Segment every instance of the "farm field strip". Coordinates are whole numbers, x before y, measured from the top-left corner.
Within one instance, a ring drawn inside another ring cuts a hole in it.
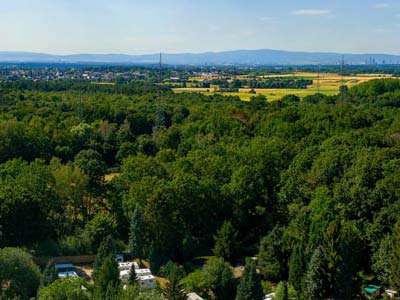
[[[339,74],[329,73],[321,73],[319,78],[320,92],[327,95],[332,95],[337,94],[341,85],[344,84],[350,87],[374,79],[391,78],[394,76],[381,74],[364,74],[348,76],[343,77]],[[316,73],[301,72],[295,73],[275,75],[269,75],[259,76],[264,78],[281,77],[301,77],[315,80],[307,89],[254,89],[257,94],[265,95],[269,101],[274,101],[279,99],[286,95],[294,94],[302,98],[306,96],[314,94],[318,92],[318,76]],[[224,95],[239,96],[244,101],[249,101],[254,94],[249,93],[250,89],[246,88],[239,89],[239,92],[216,92],[215,87],[207,88],[187,87],[185,88],[177,88],[173,89],[176,93],[189,92],[199,92],[207,95],[211,95],[215,93],[219,93]]]

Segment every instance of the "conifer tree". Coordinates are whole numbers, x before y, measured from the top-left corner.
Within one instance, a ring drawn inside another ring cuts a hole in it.
[[[93,266],[93,273],[92,275],[93,279],[96,279],[97,273],[100,267],[106,258],[111,255],[114,256],[116,251],[116,247],[114,241],[111,236],[107,236],[101,243],[98,249],[98,250]]]
[[[167,260],[163,254],[163,253],[160,246],[154,245],[150,248],[150,250],[148,259],[149,261],[151,271],[155,274],[158,274],[159,272],[161,267],[165,264]]]
[[[132,216],[130,224],[129,241],[129,246],[130,250],[135,257],[139,258],[139,261],[142,257],[143,253],[144,242],[142,236],[143,238],[143,226],[142,215],[140,210],[138,206],[136,205],[135,209]]]
[[[130,270],[129,279],[128,281],[129,285],[135,285],[137,283],[136,278],[137,280],[136,276],[137,278],[136,271],[134,265],[132,265]]]
[[[263,298],[263,294],[260,277],[257,273],[256,269],[256,265],[254,260],[249,260],[247,263],[237,291],[236,300],[260,300]]]
[[[293,249],[289,261],[289,282],[293,287],[296,291],[298,295],[301,295],[304,281],[304,275],[306,272],[307,265],[306,262],[306,255],[304,247],[302,242],[298,242]]]
[[[50,284],[58,279],[58,274],[53,260],[50,260],[47,264],[43,272],[41,280],[41,287],[44,287],[50,285]]]
[[[104,298],[110,290],[115,290],[119,288],[120,284],[118,265],[113,255],[109,255],[104,261],[101,265],[99,269],[95,280],[94,289],[95,298],[100,299]]]
[[[237,232],[232,225],[230,221],[225,221],[222,226],[218,231],[216,236],[214,237],[215,241],[215,246],[213,250],[214,254],[218,257],[222,258],[226,261],[232,262],[235,257],[237,248],[237,237],[238,233]]]
[[[172,269],[168,277],[168,281],[164,290],[163,291],[164,295],[167,300],[186,300],[187,298],[186,294],[183,289],[181,282],[180,284],[181,277],[181,273],[178,267]]]
[[[324,278],[323,269],[323,261],[324,259],[321,251],[318,247],[314,252],[311,258],[308,269],[305,279],[305,292],[304,290],[306,300],[321,300],[325,299],[324,296],[324,291],[325,293],[324,287],[323,276]]]
[[[391,287],[395,289],[399,289],[400,287],[400,219],[396,224],[393,231],[392,236],[392,246],[390,258],[391,263],[390,266],[390,279]]]

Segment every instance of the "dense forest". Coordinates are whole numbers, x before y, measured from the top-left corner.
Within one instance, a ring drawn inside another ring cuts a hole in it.
[[[47,276],[33,264],[32,257],[88,254],[99,254],[108,245],[116,251],[132,253],[135,257],[148,261],[153,272],[169,279],[165,294],[168,300],[182,299],[179,288],[196,292],[206,299],[260,299],[275,288],[276,299],[361,299],[364,286],[372,284],[394,289],[400,289],[400,79],[383,79],[370,81],[351,88],[342,87],[336,97],[317,94],[300,99],[292,94],[272,103],[259,94],[246,103],[233,96],[175,93],[150,82],[139,81],[127,84],[107,85],[73,82],[39,82],[19,81],[0,84],[0,249],[0,299],[28,299],[37,295],[38,299],[58,299],[51,294],[55,290],[76,292],[74,299],[109,299],[162,299],[155,290],[140,294],[135,286],[124,291],[108,272],[116,263],[107,259],[97,270],[94,286],[88,284],[89,295],[82,292],[80,282],[58,280],[48,285],[42,281]],[[247,264],[240,279],[234,276],[230,266]]]

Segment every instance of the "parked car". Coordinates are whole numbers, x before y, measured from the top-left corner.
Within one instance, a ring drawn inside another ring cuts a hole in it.
[[[77,278],[79,277],[75,270],[75,268],[73,264],[55,264],[55,269],[57,270],[58,276],[60,279],[69,277],[70,278]]]
[[[275,298],[275,293],[271,293],[266,295],[265,295],[263,299],[264,300],[270,300]]]

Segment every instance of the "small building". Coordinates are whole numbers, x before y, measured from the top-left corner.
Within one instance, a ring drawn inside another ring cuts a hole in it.
[[[144,276],[138,276],[138,282],[140,286],[148,289],[152,289],[156,287],[156,280],[154,276],[152,275],[148,275]]]
[[[192,293],[188,293],[187,296],[188,298],[186,299],[191,300],[202,300],[204,299],[200,297],[197,293],[191,292]]]

